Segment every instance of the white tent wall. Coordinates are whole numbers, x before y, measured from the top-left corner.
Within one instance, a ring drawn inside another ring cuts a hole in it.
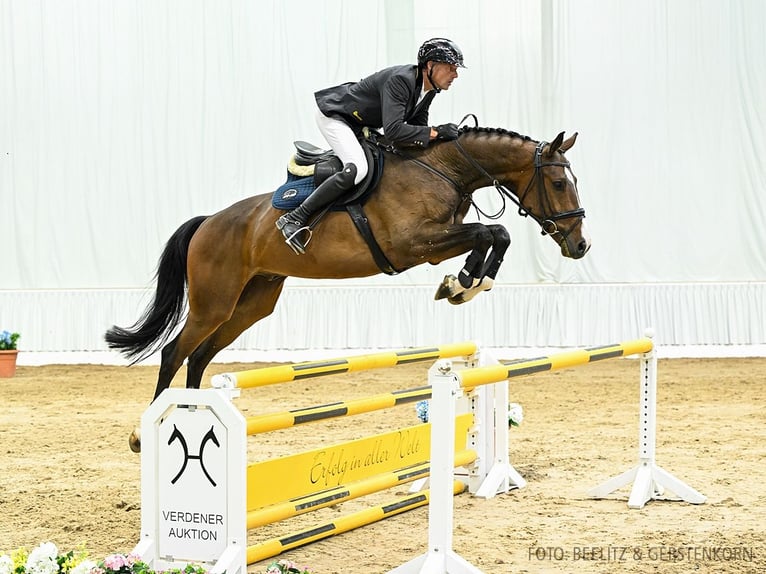
[[[384,66],[413,60],[419,43],[430,36],[449,36],[462,45],[468,67],[432,107],[432,123],[454,121],[474,112],[482,125],[506,128],[548,141],[563,130],[580,134],[571,156],[594,246],[581,262],[562,259],[555,244],[509,207],[502,219],[514,240],[494,290],[459,308],[431,300],[441,276],[457,271],[463,258],[398,275],[328,282],[290,279],[274,314],[245,333],[231,348],[243,350],[389,348],[474,338],[491,347],[551,347],[600,344],[638,335],[644,326],[653,325],[662,345],[766,345],[766,94],[766,4],[758,0],[625,0],[459,1],[136,1],[132,2],[0,0],[0,287],[0,328],[21,332],[24,351],[104,351],[103,332],[112,324],[131,325],[151,298],[151,278],[164,241],[188,217],[216,211],[245,196],[271,191],[282,182],[294,138],[323,143],[312,117],[312,93],[320,87],[356,79]],[[491,187],[475,194],[485,211],[500,209],[499,199]]]

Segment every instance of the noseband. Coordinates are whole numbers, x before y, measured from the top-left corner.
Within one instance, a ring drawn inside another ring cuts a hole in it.
[[[489,180],[502,196],[508,198],[517,205],[519,215],[532,218],[540,225],[542,235],[554,235],[562,232],[556,222],[563,219],[577,217],[581,219],[585,217],[585,211],[582,207],[572,210],[561,212],[551,212],[542,173],[543,167],[560,166],[572,172],[570,163],[566,161],[560,162],[542,162],[543,147],[549,143],[544,141],[539,142],[535,149],[534,162],[535,172],[522,193],[517,196],[496,179],[492,178],[484,168],[472,157],[467,153],[458,140],[455,140],[457,147],[465,158],[481,173]],[[537,191],[540,204],[543,210],[543,214],[537,214],[523,206],[523,201],[531,189],[534,181],[537,181]],[[494,217],[486,216],[492,218],[497,218],[502,214],[502,210]]]
[[[572,174],[571,166],[568,161],[542,163],[542,151],[547,142],[539,142],[535,150],[534,160],[535,174],[517,200],[511,195],[509,190],[496,181],[492,182],[498,190],[511,198],[518,207],[519,214],[523,216],[530,216],[540,225],[543,235],[553,235],[559,232],[557,221],[564,219],[576,217],[585,218],[585,211],[582,207],[572,210],[561,212],[548,213],[550,205],[543,180],[541,168],[551,166],[559,166],[569,170]],[[544,210],[542,218],[522,206],[523,201],[535,180],[537,180],[537,189],[539,201]],[[577,195],[576,185],[574,191]]]

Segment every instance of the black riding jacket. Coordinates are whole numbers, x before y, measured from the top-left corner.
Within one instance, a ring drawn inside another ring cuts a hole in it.
[[[320,110],[329,117],[335,117],[344,121],[358,133],[365,127],[377,129],[382,128],[387,139],[397,144],[427,147],[430,140],[430,128],[428,124],[428,110],[437,91],[428,91],[418,105],[417,100],[422,90],[423,80],[422,73],[416,65],[401,65],[386,68],[362,79],[358,82],[351,82],[321,90],[315,93],[315,99]]]

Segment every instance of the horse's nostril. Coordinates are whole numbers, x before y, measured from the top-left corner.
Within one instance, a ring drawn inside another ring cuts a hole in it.
[[[579,253],[583,255],[588,251],[589,246],[587,241],[583,239],[578,244],[577,248]]]

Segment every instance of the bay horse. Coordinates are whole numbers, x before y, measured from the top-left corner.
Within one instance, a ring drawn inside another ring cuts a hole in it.
[[[543,233],[558,243],[563,257],[580,259],[590,248],[574,176],[564,153],[574,145],[577,133],[565,140],[563,131],[549,144],[501,128],[462,127],[456,140],[434,143],[424,150],[398,152],[389,146],[385,154],[385,167],[380,183],[364,205],[364,213],[378,245],[393,268],[400,272],[424,263],[436,264],[470,251],[459,275],[446,275],[435,296],[458,305],[491,288],[511,240],[508,231],[500,224],[464,223],[475,190],[494,185],[505,197],[516,203],[520,214],[536,220]],[[186,222],[170,237],[158,262],[155,297],[132,328],[111,327],[104,335],[108,345],[134,360],[132,364],[163,348],[154,399],[167,388],[184,361],[188,358],[186,387],[199,389],[203,372],[216,354],[234,341],[243,331],[273,312],[287,277],[334,279],[371,276],[382,272],[369,247],[345,212],[329,211],[314,231],[311,246],[304,255],[295,255],[274,224],[282,212],[271,206],[272,193],[246,198],[210,216],[197,216]],[[140,440],[135,430],[130,442],[132,450],[140,451]],[[168,341],[182,321],[187,307],[186,321],[175,337]]]

